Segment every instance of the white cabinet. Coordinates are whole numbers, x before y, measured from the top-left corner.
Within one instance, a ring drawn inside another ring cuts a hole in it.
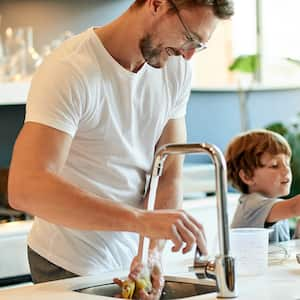
[[[0,82],[0,105],[12,105],[25,104],[26,102],[27,96],[29,89],[30,85],[30,81],[25,81],[23,82],[11,82],[3,83],[5,82]]]
[[[30,273],[29,268],[27,257],[27,237],[32,225],[32,220],[27,220],[25,221],[19,221],[0,224],[0,247],[1,251],[0,256],[0,282],[1,279],[19,276],[26,275]]]

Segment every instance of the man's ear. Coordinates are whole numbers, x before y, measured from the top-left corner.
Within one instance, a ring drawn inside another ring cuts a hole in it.
[[[149,0],[149,7],[151,8],[152,14],[155,14],[163,4],[165,4],[166,1],[164,0]]]
[[[241,169],[239,172],[239,176],[242,181],[247,185],[250,186],[254,184],[253,175],[252,177],[248,175],[244,172],[245,171]]]

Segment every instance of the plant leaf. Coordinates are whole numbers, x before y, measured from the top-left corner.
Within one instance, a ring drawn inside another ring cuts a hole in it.
[[[300,60],[291,58],[286,58],[287,60],[288,61],[293,63],[299,66],[300,66]]]
[[[257,71],[259,60],[258,55],[254,54],[256,55],[246,55],[238,56],[229,67],[229,70],[232,71],[236,71],[244,73],[253,73]]]
[[[288,129],[283,123],[279,122],[275,122],[271,124],[267,126],[266,125],[266,129],[271,131],[276,132],[284,136],[286,136],[287,135],[289,131]]]

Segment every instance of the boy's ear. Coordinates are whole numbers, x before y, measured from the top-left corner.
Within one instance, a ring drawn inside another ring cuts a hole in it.
[[[239,172],[239,176],[242,181],[247,185],[250,186],[254,184],[254,182],[253,178],[248,175],[244,172],[245,171],[241,169]]]

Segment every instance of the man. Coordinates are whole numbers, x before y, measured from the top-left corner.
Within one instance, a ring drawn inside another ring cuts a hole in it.
[[[133,258],[137,253],[139,235],[152,238],[151,251],[157,255],[158,239],[170,239],[174,244],[172,251],[179,251],[184,245],[183,253],[189,252],[195,243],[206,253],[204,234],[201,224],[187,213],[179,209],[182,198],[181,183],[182,157],[170,156],[166,161],[157,192],[155,211],[146,211],[142,209],[148,199],[144,196],[146,181],[151,170],[155,150],[166,143],[185,143],[186,134],[184,117],[190,90],[190,70],[186,60],[190,59],[197,49],[204,49],[219,19],[228,19],[233,13],[231,0],[212,0],[136,0],[125,13],[111,23],[99,28],[91,28],[67,41],[47,58],[34,76],[28,98],[25,123],[15,144],[9,179],[9,200],[11,206],[36,216],[29,238],[29,259],[33,280],[39,282],[80,275],[95,274],[115,269],[128,268]]]

